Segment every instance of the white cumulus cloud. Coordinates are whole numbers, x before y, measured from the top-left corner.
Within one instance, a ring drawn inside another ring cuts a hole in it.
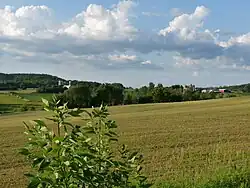
[[[22,61],[36,62],[36,58],[50,60],[55,63],[68,61],[77,62],[91,66],[106,69],[104,68],[137,69],[162,70],[162,68],[157,62],[150,58],[143,57],[143,55],[151,53],[176,52],[179,56],[175,56],[174,63],[181,65],[195,66],[200,68],[202,64],[199,62],[206,62],[205,66],[214,66],[218,65],[219,60],[224,64],[235,64],[239,67],[248,67],[250,64],[250,33],[239,36],[232,37],[226,41],[220,41],[220,28],[213,31],[205,28],[205,21],[210,12],[208,8],[204,6],[197,6],[191,14],[180,13],[162,28],[157,33],[149,34],[138,29],[130,20],[131,12],[135,4],[132,0],[127,0],[120,2],[109,9],[101,5],[91,4],[84,10],[72,18],[70,21],[61,23],[56,21],[53,10],[46,6],[24,6],[16,9],[10,6],[0,9],[0,55],[7,54],[15,59]],[[155,13],[156,17],[161,13]],[[132,52],[130,56],[128,52]]]
[[[170,33],[174,33],[173,32],[177,33],[178,36],[184,39],[196,39],[198,34],[197,31],[197,29],[202,27],[203,25],[204,19],[208,16],[209,12],[209,9],[203,6],[198,6],[193,13],[189,14],[183,14],[174,18],[169,24],[169,25],[167,28],[160,30],[159,34],[165,36],[166,36]]]
[[[91,4],[87,7],[87,9],[79,14],[73,19],[71,23],[66,24],[65,28],[61,29],[60,32],[62,33],[64,32],[70,35],[78,37],[97,39],[110,39],[110,40],[114,39],[127,38],[131,37],[137,30],[130,23],[128,19],[129,14],[129,10],[133,7],[134,3],[131,1],[124,1],[120,2],[110,10],[105,8],[101,5]]]
[[[0,36],[7,36],[18,37],[23,36],[21,37],[27,36],[34,35],[38,32],[43,31],[47,31],[54,26],[53,23],[53,11],[49,8],[45,6],[26,6],[19,8],[18,8],[15,12],[13,7],[7,6],[3,9],[0,9]]]

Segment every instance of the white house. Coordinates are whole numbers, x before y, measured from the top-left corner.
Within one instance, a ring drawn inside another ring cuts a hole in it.
[[[65,88],[69,89],[71,86],[71,81],[68,82],[68,85],[63,85],[65,83],[63,81],[59,80],[58,82],[58,86],[62,86],[62,84],[64,88]]]
[[[68,85],[67,85],[62,86],[68,89],[71,87],[71,82],[70,80]]]

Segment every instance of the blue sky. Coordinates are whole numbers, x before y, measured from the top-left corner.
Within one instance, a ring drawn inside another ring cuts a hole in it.
[[[250,25],[245,21],[250,19],[250,14],[248,10],[250,2],[246,0],[240,2],[224,0],[186,0],[160,0],[156,1],[142,0],[133,1],[97,0],[74,0],[70,1],[52,0],[0,0],[0,72],[26,72],[47,73],[57,75],[69,79],[92,80],[104,82],[120,82],[129,86],[138,86],[146,84],[151,81],[160,82],[166,85],[173,84],[187,84],[192,83],[200,86],[237,84],[250,82],[250,62]]]

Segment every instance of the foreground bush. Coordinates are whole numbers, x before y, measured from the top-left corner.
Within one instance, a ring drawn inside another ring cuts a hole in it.
[[[47,126],[46,122],[39,120],[34,120],[32,125],[25,124],[28,141],[27,145],[21,149],[20,153],[26,156],[32,164],[33,169],[30,173],[26,174],[30,181],[28,187],[69,188],[93,188],[97,187],[108,188],[113,188],[117,187],[126,188],[139,187],[144,188],[152,186],[147,183],[147,178],[141,174],[141,170],[142,156],[137,154],[137,152],[129,152],[125,146],[123,146],[115,152],[111,147],[113,141],[117,142],[117,134],[113,131],[117,127],[115,122],[107,118],[109,114],[106,107],[102,106],[98,109],[94,109],[90,112],[85,110],[73,109],[68,109],[67,104],[58,107],[59,102],[54,96],[52,101],[43,100],[45,110],[53,113],[53,118],[46,118],[56,125],[56,132],[51,128]],[[75,125],[65,120],[69,117],[84,117],[88,117],[83,119],[83,125]],[[119,145],[115,143],[115,146]]]

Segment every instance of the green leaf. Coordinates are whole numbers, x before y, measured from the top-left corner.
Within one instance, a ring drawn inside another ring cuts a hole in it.
[[[50,165],[50,161],[46,160],[43,160],[41,164],[40,163],[39,171],[42,170]]]
[[[46,119],[54,122],[58,122],[58,119],[56,118],[46,118]]]
[[[26,129],[29,130],[30,130],[30,129],[27,123],[23,121],[23,123]]]
[[[33,120],[33,122],[34,122],[41,126],[45,126],[46,128],[46,123],[45,125],[44,121],[40,120]]]
[[[57,136],[53,138],[53,142],[59,141],[60,142],[61,142],[65,139],[62,137]]]
[[[89,117],[92,117],[92,114],[86,110],[82,110],[82,112],[86,113]]]
[[[28,186],[28,188],[37,188],[41,182],[40,181],[37,177],[33,177],[31,180],[31,181]]]
[[[116,122],[114,121],[113,121],[109,123],[109,128],[117,128]]]
[[[43,98],[42,97],[42,101],[45,106],[48,107],[50,106],[49,101]]]
[[[139,173],[142,169],[142,167],[141,166],[137,166],[137,172]]]
[[[113,137],[114,136],[109,133],[105,133],[104,135],[109,137]]]
[[[87,138],[85,141],[86,143],[92,140],[92,138]]]
[[[80,117],[80,114],[84,111],[76,108],[72,110],[73,111],[68,112],[71,116],[76,117]]]
[[[133,152],[129,157],[128,159],[133,160],[131,159],[135,158],[138,153],[139,152]]]
[[[34,159],[33,164],[33,166],[35,166],[42,162],[44,159],[43,157],[39,157],[39,158]]]
[[[79,153],[79,156],[84,157],[95,158],[95,156],[93,154],[84,152]]]
[[[117,136],[117,133],[112,131],[109,131],[109,133],[115,136]]]
[[[118,139],[116,138],[110,138],[109,141],[113,141],[118,142]]]
[[[73,124],[72,124],[68,122],[63,122],[63,125],[67,125],[73,128],[74,127]]]
[[[23,148],[18,152],[23,155],[27,155],[31,154],[28,149],[24,148]]]
[[[40,145],[36,142],[34,141],[32,142],[27,143],[32,146]]]
[[[30,177],[31,178],[36,176],[30,173],[26,173],[24,174],[26,177]]]
[[[39,144],[40,147],[43,147],[47,145],[47,142],[43,141],[42,140]]]
[[[47,150],[48,153],[52,151],[53,150],[52,147],[48,147]]]
[[[47,107],[44,107],[44,110],[48,112],[51,110]]]
[[[57,106],[61,101],[62,100],[58,100],[56,103]]]

